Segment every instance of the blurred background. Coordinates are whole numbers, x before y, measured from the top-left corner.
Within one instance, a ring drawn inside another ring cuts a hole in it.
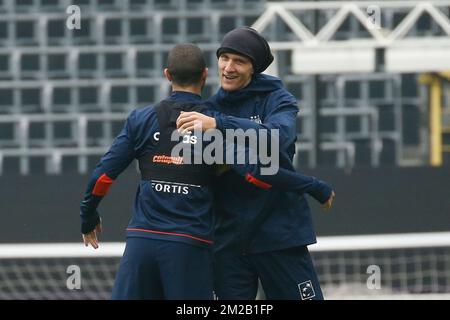
[[[299,104],[297,153],[294,159],[297,171],[316,176],[333,184],[337,194],[333,211],[325,213],[311,200],[319,243],[310,246],[327,299],[450,299],[450,1],[302,1],[216,0],[0,0],[0,216],[0,299],[108,299],[122,250],[125,233],[139,176],[134,165],[124,172],[100,206],[104,227],[99,252],[82,247],[80,238],[78,209],[89,174],[121,128],[130,111],[156,102],[168,96],[170,88],[162,73],[168,51],[177,43],[192,42],[204,49],[210,73],[204,93],[206,99],[219,88],[216,51],[224,34],[236,27],[253,26],[269,40],[275,59],[267,73],[280,77]],[[78,269],[81,283],[75,280]]]

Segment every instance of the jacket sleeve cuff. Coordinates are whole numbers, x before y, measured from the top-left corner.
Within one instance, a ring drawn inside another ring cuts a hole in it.
[[[224,129],[223,124],[224,126],[223,120],[224,122],[224,117],[216,115],[214,118],[215,118],[216,124],[216,129],[217,129],[221,131],[225,130]]]
[[[333,189],[332,187],[325,182],[317,179],[315,184],[316,184],[312,191],[309,192],[310,195],[320,203],[323,204],[329,199],[332,193]]]

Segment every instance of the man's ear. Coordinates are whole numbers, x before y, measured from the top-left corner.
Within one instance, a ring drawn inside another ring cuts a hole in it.
[[[202,88],[203,88],[206,82],[206,81],[208,74],[208,68],[205,68],[202,73],[200,81],[201,87]]]
[[[169,68],[165,68],[163,71],[164,74],[166,78],[167,78],[169,82],[172,82],[172,77],[168,69]]]

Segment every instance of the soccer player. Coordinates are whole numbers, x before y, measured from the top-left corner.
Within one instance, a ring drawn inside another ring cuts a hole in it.
[[[101,223],[97,208],[99,203],[118,176],[134,159],[138,159],[141,175],[141,179],[135,197],[133,214],[128,226],[125,252],[121,260],[112,293],[112,299],[213,299],[211,252],[213,225],[213,217],[211,213],[212,197],[210,182],[213,177],[213,166],[185,164],[182,157],[171,157],[171,150],[180,141],[171,141],[171,135],[176,128],[174,122],[181,111],[201,110],[201,99],[200,94],[207,77],[207,71],[203,54],[199,48],[193,45],[186,44],[176,46],[169,52],[165,75],[172,85],[172,92],[168,98],[155,105],[131,111],[121,132],[116,138],[108,152],[103,156],[91,176],[81,207],[81,230],[85,245],[91,244],[94,248],[98,247],[97,233],[101,230]],[[191,135],[185,134],[181,139],[191,142]]]
[[[219,299],[256,299],[259,278],[268,299],[323,299],[319,282],[307,246],[316,242],[316,237],[311,216],[311,212],[304,194],[277,189],[261,190],[249,184],[241,184],[242,177],[231,170],[221,176],[219,184],[220,188],[216,194],[217,224],[216,228],[215,255],[215,290]],[[241,27],[233,30],[226,34],[217,53],[219,74],[221,87],[217,93],[209,99],[209,104],[216,110],[211,117],[197,112],[182,113],[177,121],[177,127],[183,130],[190,130],[200,121],[204,130],[215,128],[223,131],[227,129],[279,129],[280,167],[295,172],[292,161],[295,150],[296,132],[296,122],[298,110],[296,98],[285,89],[277,77],[260,74],[274,61],[268,43],[256,30],[248,27]],[[315,198],[329,208],[335,195],[330,188],[321,198]]]

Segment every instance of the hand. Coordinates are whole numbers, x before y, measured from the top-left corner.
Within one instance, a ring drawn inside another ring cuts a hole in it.
[[[215,118],[207,116],[203,114],[196,112],[181,112],[181,113],[176,122],[178,130],[182,133],[191,132],[196,129],[201,129],[199,130],[205,131],[209,129],[216,129],[216,122]]]
[[[331,209],[333,201],[335,197],[335,193],[333,190],[332,193],[328,200],[323,204],[322,205],[322,209],[326,211],[329,211]]]
[[[84,234],[82,235],[83,241],[86,247],[90,244],[95,249],[97,249],[99,247],[99,243],[97,235],[97,233],[101,233],[102,231],[102,229],[101,220],[96,226],[94,230],[86,234]]]

